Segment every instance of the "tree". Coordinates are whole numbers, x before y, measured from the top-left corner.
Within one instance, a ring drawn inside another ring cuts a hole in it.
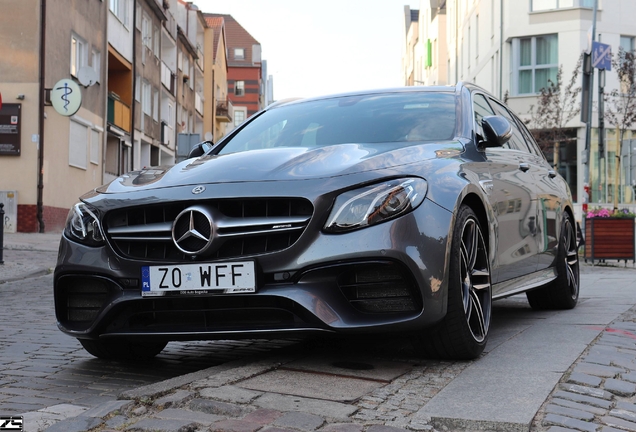
[[[559,143],[572,139],[566,125],[580,113],[580,99],[581,87],[577,86],[578,76],[581,69],[582,61],[582,55],[578,61],[567,84],[562,83],[563,69],[561,65],[557,72],[556,82],[549,79],[547,86],[541,89],[537,101],[537,105],[532,105],[529,110],[530,118],[528,123],[538,144],[545,154],[556,148],[555,155],[558,154]],[[554,157],[554,165],[558,164],[558,157]]]
[[[621,47],[618,52],[612,59],[612,66],[616,72],[619,81],[620,89],[614,89],[606,96],[605,101],[607,105],[605,117],[608,121],[618,129],[618,134],[619,140],[615,157],[616,157],[614,191],[614,208],[617,209],[618,205],[618,185],[621,162],[622,148],[625,133],[636,121],[636,58],[634,52],[626,51]]]

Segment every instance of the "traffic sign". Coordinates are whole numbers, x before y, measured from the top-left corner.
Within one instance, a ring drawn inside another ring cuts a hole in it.
[[[599,42],[593,41],[592,44],[592,66],[595,68],[611,71],[611,45]]]

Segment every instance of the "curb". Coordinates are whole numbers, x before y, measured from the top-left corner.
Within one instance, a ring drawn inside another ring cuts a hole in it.
[[[53,273],[54,269],[49,267],[50,268],[40,268],[30,272],[22,274],[23,275],[13,277],[5,278],[0,278],[0,285],[7,283],[26,279],[34,277],[38,277],[46,275]],[[6,264],[0,264],[0,269],[2,269],[2,266]]]

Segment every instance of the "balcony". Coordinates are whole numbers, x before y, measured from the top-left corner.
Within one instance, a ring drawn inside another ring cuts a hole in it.
[[[198,92],[196,92],[195,95],[195,108],[198,113],[202,115],[203,115],[204,111],[204,107],[203,106],[204,100]]]
[[[176,76],[165,63],[166,62],[162,62],[161,67],[161,81],[165,88],[175,97],[175,86]]]
[[[108,97],[108,115],[107,122],[127,132],[131,133],[131,116],[130,107],[120,101],[118,95],[111,92]]]
[[[163,121],[161,123],[161,143],[169,148],[174,149],[174,130],[167,122]]]
[[[197,63],[199,67],[203,72],[204,69],[204,57],[203,50],[200,44],[197,44]]]
[[[233,106],[230,100],[218,100],[216,106],[216,113],[215,120],[221,122],[231,122],[233,115]]]

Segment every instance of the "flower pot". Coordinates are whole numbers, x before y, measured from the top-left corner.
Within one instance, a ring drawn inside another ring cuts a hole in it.
[[[635,229],[634,218],[628,217],[594,217],[585,219],[585,262],[589,259],[593,261],[597,260],[601,261],[608,260],[636,260],[635,245]]]

